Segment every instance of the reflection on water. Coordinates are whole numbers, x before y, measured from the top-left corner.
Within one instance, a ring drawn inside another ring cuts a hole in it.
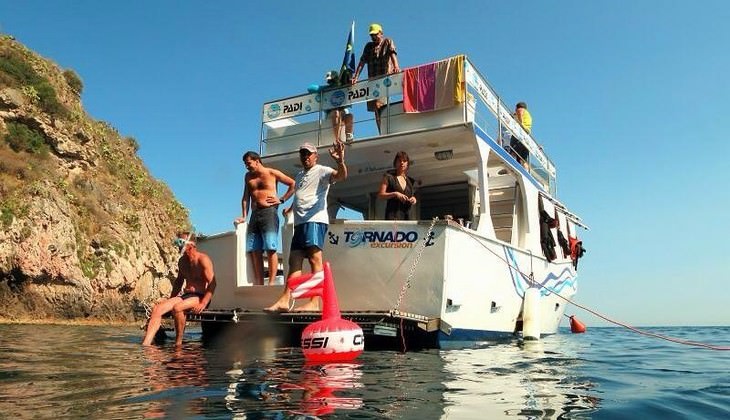
[[[160,418],[168,416],[180,417],[193,414],[201,415],[205,413],[206,399],[202,396],[198,398],[189,398],[185,405],[180,405],[173,396],[177,393],[189,393],[194,395],[198,390],[209,385],[207,369],[208,364],[204,356],[204,351],[199,342],[176,348],[161,348],[153,346],[142,348],[146,362],[143,369],[143,377],[148,386],[148,392],[142,400],[147,402],[144,413],[144,418]]]
[[[702,413],[701,417],[722,417],[729,413],[727,378],[727,355],[699,351],[689,352],[629,337],[613,330],[578,337],[563,333],[534,343],[507,342],[489,345],[479,349],[399,353],[384,351],[363,353],[354,363],[306,364],[299,349],[281,347],[273,340],[244,334],[209,343],[201,342],[199,330],[186,333],[185,345],[177,350],[172,343],[150,348],[140,347],[141,332],[133,328],[0,325],[0,417],[7,418],[276,418],[393,418],[436,419],[531,418],[643,417],[662,417]],[[666,387],[668,383],[681,383],[684,389],[696,390],[689,396]],[[682,369],[666,369],[681,363]]]
[[[188,417],[283,418],[331,416],[418,418],[552,417],[569,413],[591,413],[599,404],[590,381],[580,379],[575,373],[581,362],[565,351],[558,353],[554,349],[568,346],[559,337],[521,346],[513,342],[493,345],[483,349],[440,351],[435,350],[409,353],[387,352],[366,352],[354,363],[306,364],[299,349],[277,347],[276,341],[258,337],[232,336],[213,343],[203,343],[196,332],[187,333],[185,345],[177,349],[171,344],[143,348],[139,344],[141,338],[139,330],[104,327],[34,326],[0,325],[0,350],[4,356],[0,362],[0,412],[9,417],[59,418],[98,417],[109,418],[183,418]]]
[[[330,363],[313,365],[305,364],[300,370],[288,369],[279,371],[248,367],[244,369],[237,367],[227,372],[233,382],[229,383],[226,407],[238,418],[246,418],[252,412],[261,411],[263,405],[268,407],[268,411],[288,412],[292,414],[315,416],[330,414],[338,410],[353,410],[362,407],[362,398],[337,396],[337,391],[362,387],[360,380],[362,373],[360,363]]]
[[[599,400],[582,392],[593,389],[593,383],[578,378],[572,373],[580,361],[568,355],[545,349],[547,344],[551,349],[561,338],[557,336],[541,341],[498,344],[481,349],[442,352],[444,366],[451,380],[445,382],[448,391],[444,393],[447,406],[446,415],[453,418],[491,418],[509,416],[536,418],[567,418],[569,414],[585,417],[598,408]]]

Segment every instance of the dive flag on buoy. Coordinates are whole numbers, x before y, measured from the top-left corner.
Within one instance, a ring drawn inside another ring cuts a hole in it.
[[[307,326],[303,331],[301,337],[301,344],[305,359],[311,362],[325,362],[354,360],[364,349],[364,336],[361,326],[351,321],[342,319],[334,286],[333,278],[329,262],[324,262],[324,270],[296,277],[290,277],[287,281],[287,287],[291,290],[293,298],[322,296],[322,319]]]
[[[292,297],[296,299],[301,298],[321,296],[323,295],[323,289],[322,285],[324,280],[324,271],[320,271],[312,274],[290,278],[288,283],[292,293]]]

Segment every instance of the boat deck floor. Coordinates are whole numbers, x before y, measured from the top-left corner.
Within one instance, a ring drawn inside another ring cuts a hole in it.
[[[301,333],[306,326],[321,319],[321,312],[270,312],[237,308],[228,310],[205,310],[199,314],[187,313],[187,319],[191,322],[200,322],[204,339],[214,339],[227,331],[241,329],[246,330],[246,337],[253,333],[274,336],[282,340],[281,345],[299,345]],[[400,349],[404,347],[411,348],[433,348],[438,347],[437,337],[441,320],[437,318],[431,318],[415,314],[407,313],[392,311],[366,311],[342,312],[341,317],[356,323],[364,330],[366,349]]]

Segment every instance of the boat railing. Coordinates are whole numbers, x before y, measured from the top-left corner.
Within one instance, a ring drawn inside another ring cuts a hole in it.
[[[334,140],[334,132],[327,112],[337,108],[346,107],[353,107],[354,133],[358,139],[368,138],[393,132],[391,117],[403,113],[397,109],[402,97],[402,72],[381,77],[364,80],[354,84],[337,88],[327,89],[265,103],[263,108],[260,150],[262,155],[270,155],[295,151],[302,143],[307,142],[320,146],[332,144]],[[365,110],[364,102],[375,99],[383,101],[386,105],[381,114],[382,120],[380,133],[374,121],[374,114]],[[345,140],[344,125],[339,139]]]
[[[461,87],[457,80],[456,89],[465,89],[463,100],[454,102],[449,106],[426,112],[404,111],[404,72],[368,79],[351,85],[311,92],[265,103],[262,110],[262,119],[260,149],[261,155],[274,155],[296,151],[301,144],[307,142],[320,146],[332,144],[334,140],[334,133],[327,111],[348,106],[352,107],[355,137],[359,140],[400,133],[444,127],[456,124],[472,123],[500,147],[508,148],[511,136],[523,143],[529,152],[527,171],[553,195],[556,191],[556,171],[553,163],[536,140],[514,119],[510,110],[469,60],[465,58],[460,66]],[[379,129],[374,122],[373,113],[365,110],[365,102],[376,99],[384,102],[385,106],[381,112],[381,123]],[[457,57],[411,68],[415,69],[452,60]],[[434,89],[444,85],[445,80],[435,80]],[[344,126],[339,136],[344,141]],[[437,77],[453,77],[441,75]]]
[[[543,148],[531,134],[525,131],[496,92],[470,61],[465,59],[465,73],[467,94],[477,96],[474,124],[499,145],[506,149],[510,146],[510,140],[513,136],[524,145],[528,150],[527,168],[530,174],[534,177],[552,194],[556,195],[556,167],[546,154]]]

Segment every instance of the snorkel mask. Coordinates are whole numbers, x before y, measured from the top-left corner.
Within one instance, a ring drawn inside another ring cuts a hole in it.
[[[180,249],[182,249],[189,241],[185,239],[178,237],[173,240],[173,244]]]

